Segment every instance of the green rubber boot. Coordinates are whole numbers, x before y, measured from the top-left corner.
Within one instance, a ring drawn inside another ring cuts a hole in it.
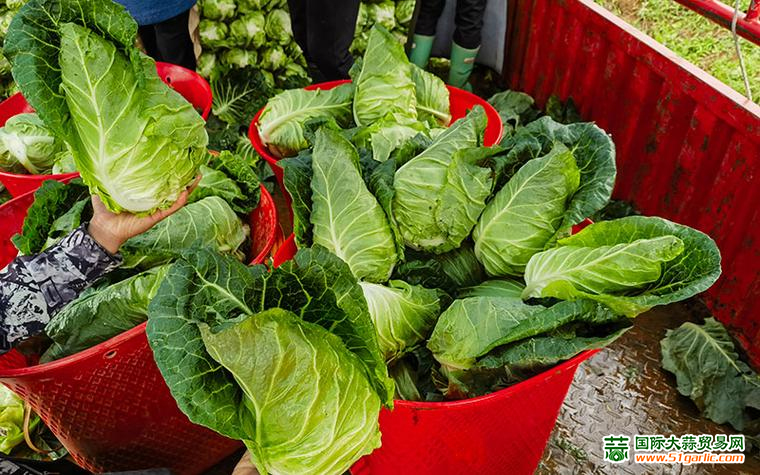
[[[470,49],[466,49],[453,42],[451,53],[451,63],[448,82],[451,86],[462,88],[471,92],[472,88],[468,82],[471,73],[474,67],[475,61],[479,48]]]
[[[413,37],[412,47],[409,55],[410,61],[421,68],[425,68],[429,59],[433,45],[435,36],[417,35],[416,33]]]

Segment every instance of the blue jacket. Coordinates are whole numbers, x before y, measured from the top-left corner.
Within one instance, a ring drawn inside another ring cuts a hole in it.
[[[174,17],[190,9],[195,4],[197,0],[115,0],[120,4],[124,6],[140,26],[159,23]]]

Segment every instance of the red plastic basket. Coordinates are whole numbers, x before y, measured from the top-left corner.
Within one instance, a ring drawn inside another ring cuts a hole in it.
[[[467,112],[476,105],[480,105],[485,109],[487,118],[487,125],[484,135],[484,146],[491,146],[499,142],[503,133],[503,125],[497,111],[485,100],[469,92],[448,85],[450,100],[450,110],[452,118],[452,122],[465,116]],[[255,150],[266,160],[276,177],[281,188],[285,192],[283,180],[283,170],[277,163],[279,158],[271,154],[263,143],[258,132],[259,118],[264,109],[263,108],[256,114],[249,127],[249,138]],[[351,81],[349,80],[339,80],[315,84],[304,88],[310,90],[318,89],[323,90],[328,90]],[[285,193],[288,200],[290,195]]]
[[[200,110],[202,116],[206,120],[212,105],[212,95],[210,86],[200,75],[183,67],[167,63],[157,62],[156,64],[158,75],[169,85],[178,92],[196,108]],[[12,197],[16,197],[28,192],[36,190],[46,180],[61,180],[78,176],[78,173],[38,175],[8,173],[0,171],[0,181],[8,190]],[[26,102],[20,92],[0,103],[0,128],[9,118],[21,113],[34,112],[33,108]]]
[[[69,451],[77,463],[86,469],[95,472],[132,470],[136,469],[166,467],[178,475],[200,474],[239,448],[240,442],[228,439],[190,422],[178,408],[156,365],[142,324],[105,342],[69,357],[42,365],[27,366],[29,362],[15,350],[0,357],[0,380],[27,401]],[[260,205],[251,215],[254,263],[261,263],[267,257],[279,230],[276,207],[271,196],[262,185]],[[19,231],[28,208],[33,202],[33,193],[28,193],[0,206],[0,268],[5,266],[17,253],[9,240],[11,235]]]
[[[382,441],[381,447],[357,462],[351,470],[353,475],[395,475],[399,474],[432,475],[459,475],[465,473],[484,475],[526,475],[533,474],[540,460],[578,365],[599,351],[591,349],[549,370],[508,388],[481,397],[451,402],[436,402],[394,401],[394,410],[382,409],[379,418]],[[292,233],[285,242],[274,254],[273,265],[278,266],[292,258],[298,250]],[[575,234],[591,223],[589,219],[572,228]]]

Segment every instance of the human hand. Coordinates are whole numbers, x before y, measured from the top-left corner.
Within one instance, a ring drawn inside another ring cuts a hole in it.
[[[279,159],[281,159],[287,157],[288,155],[285,150],[281,148],[274,144],[268,144],[267,146],[267,150],[274,156]]]
[[[159,211],[149,216],[139,217],[129,213],[114,213],[108,210],[98,196],[92,195],[93,217],[89,224],[88,231],[91,237],[110,253],[114,255],[125,241],[146,231],[165,218],[169,216],[184,206],[187,202],[189,194],[194,190],[201,178],[200,174],[191,186],[181,193],[178,199],[170,208]]]
[[[246,451],[242,458],[235,467],[231,475],[259,475],[259,473],[253,465],[250,456],[250,452]]]

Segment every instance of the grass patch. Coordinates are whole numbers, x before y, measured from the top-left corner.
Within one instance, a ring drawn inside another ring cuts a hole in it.
[[[600,4],[638,28],[682,57],[698,66],[743,95],[745,91],[739,64],[730,30],[722,28],[696,13],[689,10],[672,0],[595,0]],[[740,38],[740,43],[754,101],[760,103],[760,47]],[[741,12],[746,11],[749,0],[741,0]]]

